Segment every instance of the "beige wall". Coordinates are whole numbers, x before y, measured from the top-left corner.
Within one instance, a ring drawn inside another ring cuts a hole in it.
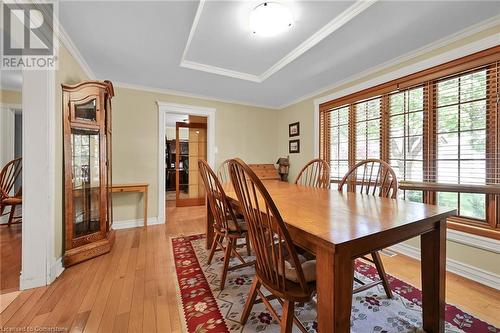
[[[20,91],[16,91],[3,89],[0,89],[0,103],[11,104],[22,104],[22,95]]]
[[[158,155],[158,109],[155,101],[176,103],[215,108],[216,112],[215,121],[215,144],[218,150],[216,157],[216,165],[229,158],[237,156],[250,163],[274,163],[277,159],[277,144],[278,134],[275,127],[278,122],[278,111],[274,110],[165,94],[115,87],[115,96],[112,101],[113,107],[113,183],[140,182],[150,183],[148,213],[149,217],[156,217],[158,213],[158,158],[165,158]],[[135,194],[118,194],[113,197],[114,215],[115,221],[135,219],[142,218],[142,209],[139,196]]]
[[[285,156],[288,154],[288,124],[299,121],[300,123],[300,133],[301,154],[290,154],[290,171],[289,180],[293,181],[303,165],[314,157],[314,140],[320,140],[314,136],[313,124],[315,115],[314,108],[314,99],[331,94],[346,89],[404,67],[438,55],[443,53],[489,36],[500,35],[500,25],[497,26],[455,42],[447,46],[422,55],[398,65],[393,66],[381,71],[372,74],[323,93],[301,102],[294,104],[279,111],[278,130],[279,136],[278,141],[279,145],[278,150],[279,154]],[[448,241],[447,245],[448,247],[447,257],[480,268],[484,270],[500,274],[500,265],[492,265],[493,262],[500,262],[500,254],[495,253],[475,248],[454,242]],[[418,245],[418,240],[407,241],[408,245],[414,246]]]
[[[56,168],[55,173],[56,188],[55,195],[55,236],[54,243],[55,251],[54,255],[57,258],[63,255],[63,241],[64,221],[63,216],[64,212],[63,207],[64,196],[63,165],[63,121],[62,98],[62,91],[61,84],[73,84],[88,79],[88,77],[78,63],[60,42],[59,53],[59,60],[58,69],[56,75],[56,115],[55,128],[56,132],[55,163]]]

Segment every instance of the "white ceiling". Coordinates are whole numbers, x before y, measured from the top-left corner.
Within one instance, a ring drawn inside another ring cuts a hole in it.
[[[113,82],[169,90],[250,104],[279,107],[403,55],[449,36],[500,14],[500,3],[496,1],[379,1],[372,3],[348,1],[288,1],[297,20],[289,32],[270,38],[264,38],[251,34],[246,23],[249,10],[261,1],[210,1],[200,3],[196,1],[76,1],[60,2],[59,9],[60,22],[98,79],[109,79]]]

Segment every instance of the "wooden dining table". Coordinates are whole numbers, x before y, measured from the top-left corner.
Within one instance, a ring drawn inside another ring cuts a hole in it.
[[[457,213],[454,209],[379,197],[365,194],[342,192],[334,190],[311,188],[279,181],[269,180],[264,183],[279,210],[295,244],[315,254],[317,262],[317,310],[318,332],[323,333],[344,333],[350,331],[350,323],[354,267],[354,260],[359,257],[418,236],[421,241],[421,258],[423,329],[427,332],[444,332],[446,239],[446,219]],[[213,216],[207,208],[206,235],[206,245],[208,250],[213,240]],[[230,183],[224,185],[227,197],[238,205],[235,193]]]

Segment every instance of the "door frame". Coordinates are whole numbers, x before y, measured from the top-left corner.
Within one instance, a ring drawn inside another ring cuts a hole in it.
[[[166,223],[165,204],[165,127],[166,114],[178,114],[198,116],[202,116],[207,117],[207,161],[213,169],[215,166],[215,156],[216,152],[215,139],[215,123],[216,109],[214,108],[204,107],[192,105],[171,103],[167,102],[157,101],[158,111],[158,167],[158,223]]]
[[[56,256],[56,250],[54,246],[55,232],[55,211],[56,189],[55,185],[56,173],[56,148],[57,142],[55,133],[56,119],[56,71],[52,70],[23,71],[22,104],[23,119],[22,124],[23,132],[22,161],[23,197],[22,214],[23,218],[22,227],[22,257],[20,283],[21,290],[42,286],[50,284],[63,270],[61,261]]]

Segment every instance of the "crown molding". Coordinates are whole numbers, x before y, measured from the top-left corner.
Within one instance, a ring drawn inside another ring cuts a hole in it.
[[[489,19],[469,27],[458,32],[422,47],[373,67],[342,80],[332,85],[322,88],[298,98],[288,103],[279,106],[279,109],[283,109],[306,100],[339,88],[350,83],[364,78],[374,74],[397,66],[405,62],[436,50],[473,35],[494,27],[500,24],[500,14]],[[498,36],[493,35],[478,42],[478,45],[473,45],[476,43],[470,43],[460,48],[463,52],[457,52],[464,55],[456,55],[451,51],[456,58],[480,51],[487,48],[492,47],[498,44]],[[335,94],[330,94],[319,98],[318,99],[320,103],[334,99]],[[439,59],[437,65],[454,59],[446,60],[445,57],[436,56],[431,59]],[[413,66],[408,65],[404,68],[412,68],[413,72],[419,71]],[[395,70],[389,73],[397,73],[398,76],[401,71]]]
[[[274,64],[264,72],[258,75],[254,74],[237,71],[193,61],[187,60],[186,56],[197,28],[204,6],[206,0],[201,0],[199,4],[181,60],[180,66],[182,67],[228,77],[259,83],[263,82],[282,69],[306,52],[312,48],[324,39],[347,23],[379,0],[359,0],[341,13],[329,22],[290,52]]]
[[[147,86],[132,84],[121,82],[113,82],[114,87],[122,88],[161,94],[178,96],[196,99],[223,103],[240,105],[245,106],[268,109],[273,110],[280,110],[277,107],[268,105],[256,104],[235,100],[226,99],[203,95],[199,94],[195,94],[182,91],[151,87]]]
[[[95,80],[96,76],[72,40],[63,27],[59,20],[55,16],[54,21],[57,26],[58,30],[57,37],[64,45],[69,52],[78,63],[90,80]]]

